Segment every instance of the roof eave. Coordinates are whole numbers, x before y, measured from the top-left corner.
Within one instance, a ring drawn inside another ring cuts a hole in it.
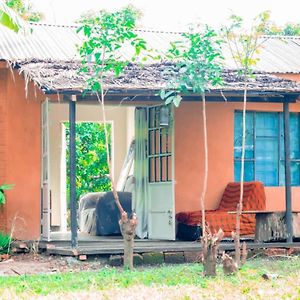
[[[259,100],[259,102],[296,102],[299,97],[300,99],[300,91],[284,90],[266,90],[255,89],[247,91],[248,102],[255,102]],[[160,99],[159,94],[160,89],[147,89],[143,88],[127,89],[116,89],[110,88],[106,93],[106,97],[108,98],[117,100],[126,97],[140,97],[137,99],[143,99],[147,101],[150,99]],[[244,94],[244,90],[228,89],[224,90],[220,89],[212,90],[206,92],[206,97],[209,99],[215,98],[219,98],[223,101],[230,98],[230,101],[241,101]],[[60,94],[63,95],[77,95],[82,97],[80,98],[91,98],[96,95],[90,91],[84,91],[78,88],[79,89],[45,89],[43,90],[46,95]],[[191,93],[187,94],[183,94],[183,98],[187,100],[194,99],[200,99],[201,95],[200,93]]]

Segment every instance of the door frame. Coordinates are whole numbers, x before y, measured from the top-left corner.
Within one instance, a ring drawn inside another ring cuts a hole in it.
[[[51,225],[51,205],[50,170],[50,148],[49,125],[49,101],[46,97],[46,100],[41,103],[41,239],[46,241],[50,241]]]

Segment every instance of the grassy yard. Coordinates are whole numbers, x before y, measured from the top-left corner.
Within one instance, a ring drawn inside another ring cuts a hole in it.
[[[217,278],[203,278],[202,273],[202,266],[198,264],[141,268],[131,272],[113,268],[104,268],[96,272],[63,273],[44,275],[0,277],[0,299],[34,299],[42,296],[48,299],[186,299],[300,299],[300,257],[290,257],[283,259],[257,259],[249,260],[239,273],[233,276],[224,276],[220,266]],[[267,280],[262,277],[263,273],[276,274],[276,278]]]

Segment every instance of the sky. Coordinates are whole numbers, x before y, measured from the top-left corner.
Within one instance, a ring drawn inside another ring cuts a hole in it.
[[[208,24],[215,27],[226,23],[226,21],[232,13],[242,16],[246,23],[251,23],[251,20],[261,12],[265,10],[271,11],[271,20],[276,22],[277,25],[281,26],[288,22],[300,23],[300,0],[252,0],[248,1],[244,0],[186,0],[182,1],[178,0],[79,0],[30,0],[34,8],[42,12],[45,17],[43,22],[59,24],[72,24],[83,13],[90,10],[99,10],[101,9],[114,10],[121,8],[128,4],[132,4],[137,8],[142,11],[143,15],[140,21],[140,26],[149,29],[174,31],[188,28],[189,24],[197,22]]]

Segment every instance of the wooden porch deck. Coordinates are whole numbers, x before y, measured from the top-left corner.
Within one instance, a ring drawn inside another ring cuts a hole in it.
[[[51,241],[40,241],[39,246],[40,249],[45,251],[49,254],[72,256],[84,254],[85,255],[98,255],[121,254],[123,253],[123,244],[122,237],[118,236],[105,237],[103,236],[90,236],[79,233],[78,248],[75,253],[71,246],[70,237],[71,239],[70,233],[51,233]],[[134,253],[159,252],[192,252],[201,250],[200,242],[193,241],[195,242],[182,241],[176,240],[177,241],[157,240],[145,240],[135,239]],[[247,247],[250,249],[267,248],[287,248],[300,247],[300,242],[296,241],[292,243],[280,242],[259,243],[255,243],[253,238],[243,238],[242,240],[247,242]],[[234,250],[234,242],[230,239],[224,239],[220,245],[220,250]]]

